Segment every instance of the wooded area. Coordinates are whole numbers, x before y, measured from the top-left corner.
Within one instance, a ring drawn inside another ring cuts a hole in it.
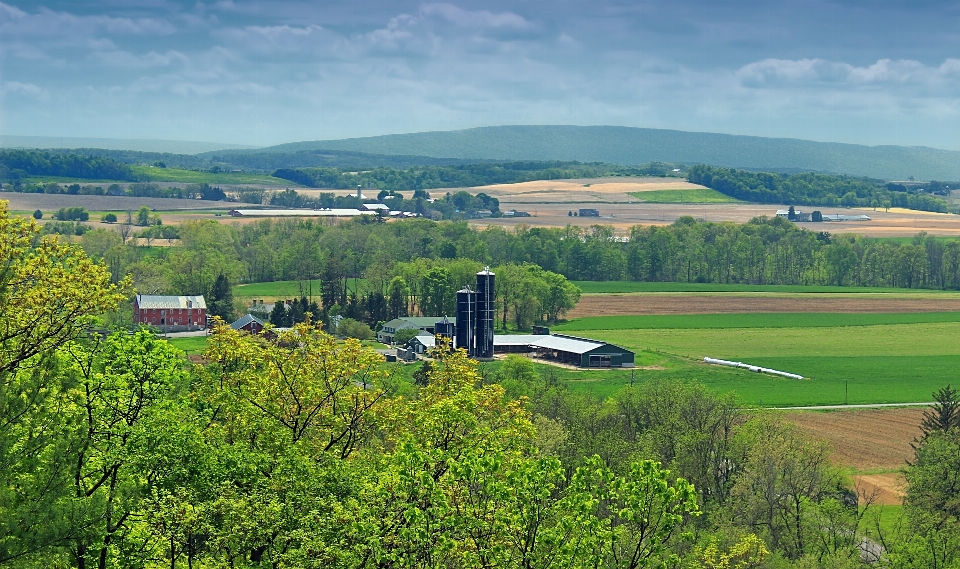
[[[690,182],[703,185],[735,198],[752,202],[802,205],[864,207],[899,207],[924,211],[947,212],[949,204],[942,198],[915,190],[910,192],[904,185],[890,184],[864,178],[808,173],[785,175],[697,165],[689,169],[688,178]],[[938,189],[943,185],[933,181],[933,186]]]
[[[917,460],[905,470],[910,484],[904,525],[892,530],[878,527],[869,495],[858,495],[828,460],[828,448],[772,415],[744,410],[733,396],[716,396],[694,383],[629,386],[608,400],[570,393],[550,371],[540,373],[529,360],[513,355],[491,372],[457,352],[439,351],[435,363],[412,385],[355,340],[339,341],[306,323],[272,341],[220,327],[212,336],[204,364],[188,366],[176,348],[146,332],[91,333],[102,313],[117,307],[130,292],[129,278],[112,284],[109,270],[52,237],[40,239],[34,219],[12,218],[0,207],[0,260],[6,268],[0,283],[0,326],[6,331],[0,365],[0,565],[12,567],[352,567],[433,568],[854,567],[860,564],[863,532],[872,525],[886,549],[884,564],[903,569],[956,566],[960,549],[960,525],[955,506],[956,456],[960,441],[955,390],[941,390],[917,446]]]

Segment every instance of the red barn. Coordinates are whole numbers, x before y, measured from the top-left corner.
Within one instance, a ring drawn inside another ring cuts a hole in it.
[[[136,295],[134,303],[134,323],[154,327],[164,332],[173,332],[197,330],[205,329],[207,322],[205,301],[202,295],[192,296],[172,296]]]
[[[250,314],[247,314],[230,325],[234,330],[249,332],[253,334],[259,334],[264,329],[264,322]]]

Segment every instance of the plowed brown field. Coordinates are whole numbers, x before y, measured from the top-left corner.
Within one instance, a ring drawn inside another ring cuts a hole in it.
[[[832,457],[835,463],[860,470],[883,469],[899,469],[914,455],[910,444],[920,433],[919,425],[922,419],[924,408],[911,407],[890,409],[867,409],[824,412],[805,411],[789,412],[784,415],[785,419],[796,424],[809,433],[828,442],[833,450]],[[880,504],[898,504],[902,501],[903,483],[902,478],[897,472],[876,474],[864,474],[855,476],[856,482],[868,493],[876,489],[876,502]]]
[[[582,296],[577,306],[567,314],[568,318],[592,316],[690,314],[719,314],[773,312],[905,313],[918,312],[960,311],[960,298],[886,298],[870,297],[864,298],[860,295],[826,296],[814,295],[788,296],[742,295],[633,294],[598,294]]]

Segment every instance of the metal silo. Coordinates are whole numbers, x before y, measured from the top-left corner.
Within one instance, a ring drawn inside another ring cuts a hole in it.
[[[476,293],[467,287],[457,292],[456,337],[456,343],[455,348],[460,349],[465,349],[470,357],[474,357],[474,337],[476,318]]]
[[[441,320],[435,323],[435,335],[443,337],[452,340],[454,335],[454,324],[448,320],[448,319],[445,315]]]
[[[490,271],[488,266],[477,274],[476,310],[476,330],[475,335],[476,357],[487,359],[492,358],[494,354],[494,329],[495,307],[495,274]]]

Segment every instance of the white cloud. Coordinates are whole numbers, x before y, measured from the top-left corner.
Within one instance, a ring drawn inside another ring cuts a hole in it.
[[[49,97],[49,92],[45,89],[36,85],[28,83],[23,83],[15,81],[8,81],[3,83],[3,87],[2,90],[4,95],[11,94],[17,94],[44,100]]]
[[[151,51],[143,55],[137,55],[128,51],[116,50],[109,51],[99,51],[93,54],[93,57],[102,62],[111,66],[135,68],[164,67],[176,64],[184,64],[188,62],[187,56],[180,52],[172,50],[162,53]]]
[[[960,81],[960,59],[947,59],[938,67],[928,66],[913,60],[901,60],[881,59],[868,66],[856,66],[848,63],[817,59],[786,60],[782,59],[766,59],[743,66],[737,70],[736,77],[743,86],[751,88],[804,87],[812,88],[855,89],[866,87],[879,87],[894,88],[900,86],[917,86],[935,88]]]
[[[532,27],[530,23],[523,17],[512,12],[505,12],[495,13],[485,10],[471,11],[460,8],[452,4],[444,3],[431,3],[423,5],[420,9],[421,14],[428,16],[438,16],[450,22],[460,26],[475,28],[502,28],[525,29]]]
[[[169,35],[176,32],[176,27],[165,18],[159,17],[146,17],[136,18],[101,15],[78,15],[67,12],[57,12],[41,6],[35,13],[29,13],[9,5],[0,3],[0,34],[6,37],[23,37],[35,36],[51,38],[67,36],[72,37],[88,37],[103,33],[130,35]]]

